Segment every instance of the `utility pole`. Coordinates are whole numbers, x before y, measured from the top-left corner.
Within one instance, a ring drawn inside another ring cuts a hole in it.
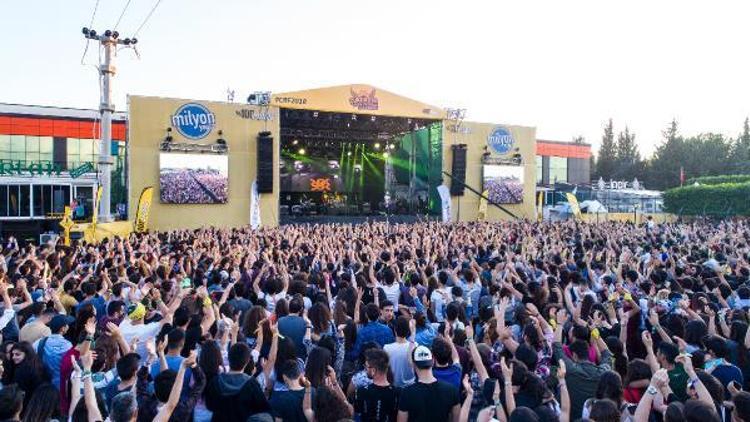
[[[99,63],[100,83],[100,104],[99,108],[101,117],[101,124],[100,144],[98,162],[99,183],[102,188],[101,200],[99,206],[99,220],[104,223],[113,221],[110,208],[111,196],[111,174],[114,161],[111,155],[112,129],[112,115],[116,109],[112,101],[112,79],[117,71],[113,63],[119,45],[129,46],[138,43],[136,38],[119,39],[119,32],[107,30],[102,34],[98,34],[94,29],[83,28],[82,32],[87,39],[99,42],[104,51],[103,62]]]

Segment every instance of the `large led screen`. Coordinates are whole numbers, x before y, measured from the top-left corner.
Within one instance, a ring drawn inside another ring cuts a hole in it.
[[[203,154],[166,153],[160,153],[160,202],[170,204],[211,204],[226,203],[228,195],[228,155]]]
[[[523,202],[524,170],[524,166],[500,165],[492,165],[488,164],[483,166],[483,190],[488,191],[488,199],[492,202],[499,204],[517,204]]]

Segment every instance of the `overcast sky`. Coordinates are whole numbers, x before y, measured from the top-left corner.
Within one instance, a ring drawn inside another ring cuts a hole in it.
[[[352,83],[366,83],[434,105],[468,108],[468,120],[536,126],[538,138],[568,141],[579,134],[598,147],[604,122],[612,116],[617,131],[627,125],[634,131],[642,152],[650,153],[661,138],[661,131],[673,117],[679,120],[683,134],[713,131],[735,137],[750,109],[750,1],[555,1],[321,0],[163,0],[138,36],[139,61],[131,50],[120,51],[114,93],[117,107],[124,110],[127,93],[213,100],[225,100],[227,86],[236,90],[238,101],[254,90],[288,91]],[[80,63],[85,44],[80,28],[89,24],[96,0],[3,0],[0,20],[0,102],[94,108],[98,107],[97,48],[91,44],[84,65]],[[123,37],[132,34],[158,0],[131,0],[118,28]],[[128,0],[101,0],[92,26],[100,31],[114,26]]]

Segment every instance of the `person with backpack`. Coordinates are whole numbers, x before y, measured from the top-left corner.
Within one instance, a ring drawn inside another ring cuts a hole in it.
[[[72,347],[72,343],[64,337],[70,325],[75,322],[75,318],[61,314],[53,316],[48,324],[51,334],[36,341],[33,346],[50,375],[52,384],[59,388],[60,386],[60,368],[63,357]]]

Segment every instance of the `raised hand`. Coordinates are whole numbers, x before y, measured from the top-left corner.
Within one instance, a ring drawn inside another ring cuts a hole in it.
[[[556,375],[557,375],[557,379],[561,381],[565,379],[566,371],[566,366],[564,360],[560,359],[558,362],[558,367]]]

